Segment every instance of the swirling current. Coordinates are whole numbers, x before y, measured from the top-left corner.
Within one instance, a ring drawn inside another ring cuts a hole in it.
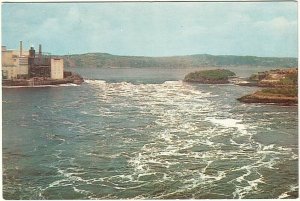
[[[274,105],[246,104],[240,103],[235,99],[242,95],[252,92],[253,88],[230,85],[212,85],[188,84],[181,81],[168,81],[156,83],[109,82],[102,80],[88,80],[80,86],[67,86],[32,88],[3,89],[3,132],[2,136],[3,168],[3,195],[5,199],[176,199],[193,198],[197,199],[232,198],[298,198],[298,118],[297,107],[285,107]]]

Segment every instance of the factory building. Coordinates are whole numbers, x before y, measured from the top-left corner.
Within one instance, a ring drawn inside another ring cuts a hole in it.
[[[16,77],[17,76],[16,71],[17,62],[12,50],[7,50],[5,46],[2,46],[2,78],[5,79],[11,79]]]
[[[27,51],[23,51],[22,46],[22,41],[20,41],[20,48],[18,51],[14,50],[9,50],[5,47],[7,46],[2,46],[2,79],[13,79],[28,78],[28,56],[29,52]]]
[[[17,77],[20,78],[28,78],[28,57],[24,56],[22,56],[18,58],[18,72]]]
[[[63,59],[57,58],[52,58],[50,54],[42,53],[42,48],[39,44],[39,51],[37,55],[33,47],[31,47],[29,51],[23,51],[23,45],[21,40],[20,42],[20,47],[19,51],[11,50],[7,50],[5,46],[2,46],[2,79],[6,80],[19,79],[41,78],[50,79],[63,79],[63,74],[64,68],[63,63]]]
[[[42,54],[41,45],[39,45],[39,51],[37,56],[33,47],[30,48],[29,53],[28,62],[29,68],[28,72],[29,76],[29,78],[37,77],[50,78],[51,76],[51,56],[46,54]]]

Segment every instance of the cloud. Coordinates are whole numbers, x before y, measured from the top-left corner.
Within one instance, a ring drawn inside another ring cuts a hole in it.
[[[51,52],[61,54],[91,52],[106,52],[114,54],[159,56],[201,53],[222,54],[230,54],[272,56],[297,56],[297,4],[291,3],[219,3],[196,2],[182,3],[169,2],[169,3],[92,3],[46,4],[3,4],[3,40],[7,45],[18,44],[15,40],[27,40],[44,44]],[[280,44],[283,48],[279,50]]]
[[[255,28],[257,28],[267,30],[274,32],[279,32],[281,33],[294,31],[294,33],[297,29],[297,21],[295,20],[290,21],[286,19],[287,18],[280,16],[282,17],[277,17],[267,21],[259,21],[254,24]]]

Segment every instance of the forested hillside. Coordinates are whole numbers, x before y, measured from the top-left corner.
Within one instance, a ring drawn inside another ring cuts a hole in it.
[[[278,67],[296,67],[298,59],[296,58],[288,58],[266,57],[244,56],[234,56],[228,55],[216,56],[212,55],[204,54],[185,56],[159,57],[128,56],[121,56],[113,55],[105,53],[89,53],[85,54],[67,55],[63,56],[65,63],[65,67],[86,67],[84,68],[93,67],[135,67],[139,68],[146,67],[172,67],[176,68],[181,67],[192,67],[215,66],[265,66],[277,68]]]

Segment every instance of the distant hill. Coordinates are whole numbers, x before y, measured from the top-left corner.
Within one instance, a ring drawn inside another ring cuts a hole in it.
[[[297,67],[298,58],[288,58],[266,57],[245,56],[241,56],[223,55],[218,56],[203,54],[184,56],[158,57],[129,56],[121,56],[113,55],[105,53],[87,53],[85,54],[78,54],[61,56],[64,58],[66,68],[67,67],[82,67],[86,68],[91,67],[135,67],[139,68],[148,67],[171,67],[175,68],[182,67],[203,67],[207,66],[211,67],[232,66],[264,66],[277,68],[278,67]]]

